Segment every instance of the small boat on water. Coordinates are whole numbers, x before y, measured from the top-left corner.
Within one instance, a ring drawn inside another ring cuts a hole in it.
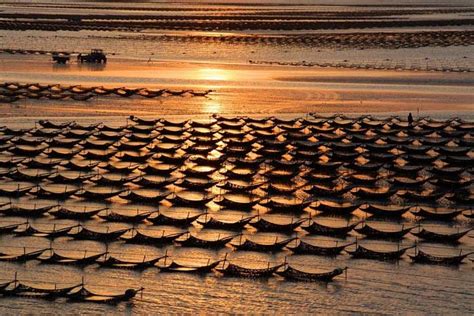
[[[307,272],[297,269],[287,264],[282,271],[276,271],[276,275],[277,274],[285,278],[285,279],[299,281],[304,281],[308,282],[312,281],[331,282],[335,277],[344,273],[348,268],[336,268],[330,271],[326,272],[318,272],[320,273],[312,272]]]
[[[447,265],[460,265],[464,259],[474,254],[474,252],[468,252],[463,254],[461,249],[458,255],[446,256],[431,255],[417,248],[415,255],[409,255],[412,261],[416,263],[432,264]]]

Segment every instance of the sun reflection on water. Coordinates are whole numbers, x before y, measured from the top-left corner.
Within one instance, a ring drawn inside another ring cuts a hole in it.
[[[228,71],[224,69],[212,68],[202,68],[198,70],[198,78],[200,79],[214,81],[227,81],[231,79],[231,73]]]
[[[203,104],[202,108],[203,112],[211,114],[216,114],[220,113],[222,108],[221,103],[219,100],[213,99],[208,99],[204,101]]]

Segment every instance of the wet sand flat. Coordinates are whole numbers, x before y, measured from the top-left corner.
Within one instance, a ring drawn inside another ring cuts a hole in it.
[[[46,56],[1,56],[0,61],[0,82],[40,83],[91,86],[139,88],[212,89],[212,93],[206,97],[162,97],[155,99],[146,99],[135,96],[128,98],[103,96],[82,102],[71,100],[20,100],[13,105],[1,105],[0,113],[10,116],[55,116],[126,115],[132,111],[144,115],[169,115],[225,113],[266,113],[355,112],[440,111],[449,107],[451,110],[468,111],[473,107],[472,77],[471,73],[451,73],[336,69],[275,66],[175,61],[151,62],[117,59],[102,67],[93,67],[75,64],[64,66],[52,65]]]
[[[213,314],[421,314],[474,315],[473,147],[474,125],[474,8],[472,0],[305,0],[217,0],[172,2],[161,0],[134,1],[92,0],[17,0],[0,2],[0,292],[0,314],[92,314],[96,315]],[[82,284],[93,293],[117,293],[145,287],[131,302],[112,304],[77,302],[43,293],[45,289]],[[96,48],[106,52],[107,64],[80,63],[75,58]],[[56,64],[51,59],[58,54],[72,58],[66,65]],[[331,283],[322,282],[321,272],[338,274]],[[248,268],[229,268],[233,264]]]

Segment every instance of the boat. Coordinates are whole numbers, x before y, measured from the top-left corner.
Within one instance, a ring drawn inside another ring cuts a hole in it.
[[[87,159],[102,161],[107,161],[113,156],[116,154],[116,150],[106,150],[108,151],[101,150],[97,150],[91,149],[93,150],[89,150],[81,151],[79,154]]]
[[[139,223],[145,221],[149,216],[153,214],[158,211],[153,211],[138,213],[137,209],[137,214],[133,215],[126,215],[111,211],[110,212],[106,212],[104,215],[98,214],[98,217],[109,222],[116,222],[135,223]]]
[[[191,225],[191,223],[198,219],[199,217],[203,215],[203,214],[192,215],[188,212],[186,217],[182,218],[177,218],[166,215],[162,214],[164,213],[160,213],[155,217],[150,217],[147,219],[156,225],[168,225],[172,226],[185,227]]]
[[[414,178],[402,177],[394,177],[388,180],[392,185],[394,188],[401,189],[410,189],[415,190],[420,188],[427,182],[431,180],[431,177],[418,178],[412,179]]]
[[[421,239],[432,242],[447,243],[457,243],[463,237],[469,233],[474,228],[470,228],[462,231],[458,231],[454,233],[439,233],[434,231],[428,230],[425,228],[420,228],[420,230],[416,232],[411,232],[411,234]]]
[[[225,267],[225,262],[223,262],[223,267],[215,269],[225,276],[230,276],[246,278],[267,278],[273,276],[276,271],[285,265],[285,263],[279,264],[270,267],[270,262],[267,268],[253,269],[255,268],[246,268],[235,264],[229,263]]]
[[[0,188],[0,196],[8,197],[13,198],[17,198],[25,195],[31,191],[35,186],[30,186],[22,187],[18,184],[16,188],[14,189]]]
[[[122,189],[120,190],[116,190],[110,189],[110,191],[106,192],[102,192],[94,190],[90,190],[94,188],[90,188],[88,189],[84,189],[75,194],[75,196],[82,198],[93,200],[105,201],[106,200],[114,197],[117,196],[126,191],[126,190]]]
[[[292,217],[291,223],[283,224],[275,223],[267,220],[261,217],[258,217],[258,220],[254,222],[250,222],[249,225],[255,228],[259,231],[266,232],[274,232],[291,233],[303,223],[304,222],[309,220],[307,219],[300,219],[295,221]]]
[[[297,152],[300,151],[304,151],[317,153],[319,151],[319,147],[325,144],[326,143],[321,142],[303,141],[295,141],[291,142],[291,145],[295,147]]]
[[[52,175],[56,173],[57,172],[40,172],[40,169],[36,169],[37,170],[36,173],[30,173],[33,169],[32,170],[28,169],[18,169],[18,168],[14,171],[9,173],[8,177],[13,179],[17,181],[23,181],[35,183],[38,183],[44,180]],[[30,171],[30,172],[25,172],[26,171]]]
[[[474,166],[474,159],[468,156],[459,156],[451,155],[447,155],[443,157],[442,156],[441,160],[454,166],[466,167],[473,168]]]
[[[24,223],[21,223],[17,224],[13,224],[4,226],[0,226],[0,235],[11,233],[18,229],[21,226],[26,224]]]
[[[50,177],[49,176],[49,180],[53,182],[53,183],[64,184],[82,185],[83,182],[93,177],[93,175],[91,174],[80,174],[82,173],[70,175],[70,173],[66,172],[65,173],[61,172],[57,172]]]
[[[237,167],[242,168],[258,168],[265,160],[262,158],[251,159],[245,158],[228,158],[227,161]]]
[[[138,124],[142,125],[143,126],[154,126],[161,120],[157,119],[150,119],[140,118],[133,115],[129,117],[131,118],[130,119]]]
[[[167,178],[158,176],[158,178],[154,176],[145,176],[147,175],[136,178],[133,182],[132,180],[132,182],[145,188],[157,189],[161,189],[165,187],[174,183],[177,179],[178,178],[171,177]]]
[[[134,289],[128,289],[122,294],[99,294],[93,293],[85,288],[83,285],[78,290],[68,293],[67,298],[72,301],[79,302],[93,303],[112,304],[116,304],[120,302],[130,301],[132,299],[138,294],[136,293],[142,292],[144,288]]]
[[[313,168],[313,172],[316,172],[325,174],[329,174],[333,175],[337,174],[337,170],[344,164],[341,162],[324,162],[317,160],[316,160],[311,163],[310,167]]]
[[[469,213],[469,211],[463,212],[463,216],[469,219],[474,219],[474,212],[472,209]]]
[[[108,242],[118,240],[120,236],[130,231],[130,228],[121,229],[109,232],[107,227],[107,232],[99,232],[91,230],[79,224],[79,231],[75,233],[70,233],[69,236],[75,239],[82,240],[92,240],[104,242]]]
[[[94,168],[98,166],[100,162],[87,161],[86,160],[84,164],[83,161],[78,161],[70,160],[63,166],[72,170],[74,170],[88,172],[94,171],[93,170]]]
[[[364,206],[361,210],[367,213],[371,214],[375,217],[396,218],[400,218],[412,207],[408,206],[389,205],[375,204],[369,203]]]
[[[216,158],[211,158],[200,156],[191,156],[189,160],[197,165],[212,167],[216,168],[220,168],[224,162],[227,158],[226,155],[221,155],[220,157]],[[215,144],[216,140],[213,140],[213,144]]]
[[[417,203],[432,204],[436,204],[436,200],[437,200],[441,198],[446,194],[443,192],[437,192],[430,190],[428,191],[418,192],[406,191],[402,192],[404,193],[397,193],[397,195],[401,197],[407,201],[408,203],[412,203],[419,204]]]
[[[260,202],[261,205],[267,208],[271,211],[282,212],[301,212],[306,208],[310,206],[314,201],[313,199],[301,200],[294,199],[293,201],[289,200],[284,202],[283,201],[279,201],[272,198],[270,198],[263,202]]]
[[[205,228],[215,229],[232,230],[236,230],[240,231],[241,230],[252,220],[258,216],[253,216],[243,217],[239,220],[233,221],[225,221],[217,220],[216,218],[212,217],[207,218],[207,213],[204,219],[205,220],[197,220],[197,223],[201,225]]]
[[[170,199],[170,197],[166,198],[172,203],[176,205],[180,205],[198,207],[202,207],[213,200],[215,196],[211,195],[203,194],[201,192],[201,197],[196,199],[195,198],[191,198],[185,197],[182,192],[178,193],[174,193]]]
[[[210,248],[222,248],[226,246],[231,240],[241,235],[242,234],[233,235],[222,237],[220,237],[220,233],[215,240],[210,240],[198,238],[194,236],[190,233],[188,233],[188,238],[187,238],[183,240],[176,240],[176,244],[177,243],[183,247],[187,247]]]
[[[452,220],[463,212],[465,210],[460,210],[456,209],[452,210],[448,209],[443,209],[422,207],[418,207],[418,211],[411,210],[410,212],[414,215],[418,217],[421,217],[433,220],[437,220],[444,221]]]
[[[106,150],[110,147],[114,145],[116,142],[117,141],[113,139],[111,140],[101,140],[103,139],[93,140],[87,139],[80,145],[85,149],[91,149]]]
[[[145,143],[149,144],[155,139],[158,137],[156,134],[138,133],[129,133],[131,134],[126,134],[125,137],[124,142],[127,143]]]
[[[182,144],[162,143],[157,143],[159,144],[155,144],[151,150],[150,148],[151,151],[162,154],[163,153],[175,154],[180,148],[181,148]]]
[[[141,167],[140,170],[141,171],[148,175],[155,175],[168,176],[173,172],[178,169],[178,166],[173,165],[161,164],[152,165],[154,164],[148,164],[144,167]]]
[[[31,236],[42,237],[51,239],[68,236],[71,230],[77,227],[79,226],[77,225],[69,226],[64,228],[56,229],[56,224],[53,225],[53,229],[49,231],[45,231],[39,230],[35,228],[29,223],[28,222],[25,224],[26,228],[22,230],[14,232],[16,236]]]
[[[46,145],[37,147],[36,146],[16,145],[15,146],[11,148],[10,147],[8,151],[21,156],[32,157],[36,156],[42,153],[47,147]]]
[[[24,157],[22,158],[14,158],[6,157],[5,161],[4,159],[0,160],[0,168],[7,168],[9,169],[14,168],[18,168],[18,165],[22,163],[29,158]]]
[[[254,152],[262,157],[264,157],[267,159],[281,159],[288,151],[287,149],[269,148],[265,147],[261,147],[258,149],[254,150]]]
[[[331,236],[345,236],[357,226],[360,222],[348,223],[344,226],[332,226],[324,225],[313,220],[312,220],[310,225],[305,226],[301,226],[301,228],[311,234]]]
[[[61,133],[62,135],[63,136],[67,138],[75,138],[83,140],[87,138],[91,135],[95,133],[94,132],[93,130],[89,131],[90,130],[74,129],[69,129]]]
[[[449,179],[439,178],[433,179],[434,178],[430,179],[430,184],[431,184],[438,187],[440,191],[444,190],[449,191],[456,191],[453,189],[465,191],[463,190],[468,190],[470,186],[474,183],[474,179],[460,179],[462,180],[454,179]]]
[[[160,273],[163,272],[179,272],[183,273],[204,274],[209,273],[213,271],[223,260],[221,260],[211,261],[209,258],[207,264],[200,266],[193,266],[180,264],[174,261],[173,260],[170,264],[166,265],[166,260],[164,265],[163,266],[159,266]]]
[[[323,142],[324,146],[332,149],[333,150],[339,151],[342,152],[354,152],[354,151],[358,146],[359,148],[359,144],[355,143],[347,142],[349,143],[343,142]]]
[[[253,149],[253,145],[258,141],[255,139],[251,139],[236,137],[223,137],[222,140],[227,146],[225,148],[229,147],[232,148],[237,148],[244,149],[249,151]],[[246,160],[246,158],[229,158],[232,160]],[[238,162],[234,163],[238,165]]]
[[[134,228],[132,237],[121,237],[126,243],[139,244],[151,245],[160,247],[164,245],[168,245],[173,243],[176,239],[189,233],[187,231],[167,234],[165,236],[165,229],[160,236],[153,236],[147,235]]]
[[[394,149],[397,146],[394,144],[381,144],[377,143],[373,144],[367,143],[369,144],[364,144],[364,147],[370,151],[371,152],[385,153],[390,151]]]
[[[218,183],[216,187],[235,193],[240,193],[251,192],[257,189],[266,183],[267,182],[250,182],[238,180],[228,180]]]
[[[100,267],[104,268],[125,269],[139,270],[143,270],[150,267],[155,267],[158,262],[163,259],[167,257],[167,255],[161,256],[146,260],[146,256],[143,256],[143,260],[139,261],[130,261],[117,258],[109,254],[106,254],[103,260],[97,261]]]
[[[304,191],[309,194],[313,197],[324,197],[339,198],[341,197],[352,189],[350,186],[345,186],[323,185],[319,185],[315,184],[308,188],[305,188]]]
[[[121,161],[125,162],[129,162],[144,163],[154,155],[155,154],[150,152],[146,153],[142,153],[126,152],[120,152],[115,155],[115,157]]]
[[[399,247],[396,251],[378,251],[372,250],[360,245],[356,245],[356,249],[354,251],[344,250],[348,253],[354,258],[361,259],[370,259],[386,261],[390,261],[399,260],[401,256],[403,256],[407,250],[415,248],[415,245],[402,248]]]
[[[462,254],[462,250],[460,250],[459,255],[449,256],[437,256],[429,254],[417,248],[415,256],[409,255],[412,261],[416,263],[432,264],[447,265],[460,265],[464,259],[473,254],[474,252],[469,252]]]
[[[113,164],[109,162],[108,164],[100,168],[107,170],[112,173],[127,174],[129,174],[139,167],[139,165],[135,163],[125,163]]]
[[[402,145],[401,144],[400,149],[406,152],[407,154],[414,155],[418,154],[419,155],[424,155],[433,148],[431,147],[433,146],[420,146],[409,144],[407,145]]]
[[[218,199],[214,200],[215,203],[221,206],[226,207],[232,209],[242,210],[246,210],[246,211],[250,210],[256,205],[260,202],[261,198],[259,196],[255,195],[248,195],[242,196],[242,200],[234,199],[232,198],[233,194],[223,194],[218,197]]]
[[[226,176],[227,180],[235,180],[252,181],[252,180],[258,173],[258,168],[252,168],[248,167],[242,168],[238,167],[230,170],[225,170],[224,172],[220,172]]]
[[[30,252],[26,252],[26,248],[24,248],[24,250],[23,254],[17,255],[10,255],[1,253],[0,256],[0,261],[13,262],[25,262],[36,259],[40,256],[46,251],[50,248],[42,249]]]
[[[406,228],[402,225],[401,230],[381,230],[374,227],[364,222],[361,227],[355,227],[354,230],[360,234],[364,235],[368,238],[376,239],[399,240],[401,239],[415,227],[410,227]]]
[[[328,282],[332,281],[335,277],[344,273],[348,268],[336,268],[331,271],[322,273],[306,272],[294,268],[288,264],[287,264],[282,271],[276,271],[276,275],[277,274],[289,280],[302,281],[315,281]]]
[[[455,180],[460,179],[461,175],[466,169],[462,167],[448,167],[446,166],[442,168],[437,167],[433,167],[430,171],[431,173],[440,178],[442,178],[446,179],[446,178]]]
[[[129,130],[134,133],[147,133],[147,134],[152,132],[155,130],[155,126],[151,125],[144,125],[136,124],[134,125],[129,125],[127,128],[127,130]]]
[[[130,190],[126,193],[119,196],[122,198],[131,201],[141,203],[158,203],[163,200],[167,198],[167,196],[169,196],[171,192],[169,191],[159,192],[156,194],[143,194],[136,190]]]
[[[361,204],[359,204],[351,202],[343,202],[341,203],[337,202],[323,201],[319,201],[318,205],[315,208],[315,209],[324,213],[327,213],[343,215],[349,215],[356,210],[361,207]]]
[[[78,138],[59,138],[57,137],[52,139],[48,142],[50,147],[57,147],[62,148],[71,149],[82,141],[82,139]]]
[[[100,253],[91,255],[87,255],[87,251],[84,251],[84,255],[80,257],[72,257],[64,256],[59,254],[53,249],[49,249],[49,256],[45,257],[38,257],[37,260],[44,264],[57,264],[66,265],[85,266],[95,264],[97,261],[99,259],[107,254],[107,252]]]
[[[10,216],[31,217],[38,217],[43,216],[54,208],[58,206],[56,205],[51,205],[38,207],[35,203],[33,208],[28,208],[17,205],[9,204],[7,208],[1,209],[0,212],[4,215]]]
[[[425,168],[424,166],[420,165],[405,165],[401,166],[396,164],[388,167],[389,170],[394,172],[397,175],[395,176],[410,177],[414,178],[418,177],[419,172]]]
[[[119,187],[123,186],[137,178],[139,176],[133,175],[129,175],[129,176],[122,174],[115,174],[112,173],[108,174],[101,174],[93,177],[89,179],[88,180],[95,183],[96,185],[109,186],[107,185]]]
[[[383,153],[373,152],[365,152],[361,154],[364,158],[370,160],[368,161],[376,162],[380,162],[384,163],[385,168],[390,168],[386,166],[386,164],[391,165],[395,162],[399,155],[400,154],[394,154],[390,152]]]
[[[192,190],[204,190],[208,189],[212,187],[218,183],[219,182],[215,180],[211,180],[207,178],[194,178],[189,177],[181,179],[180,179],[172,183],[176,186]]]
[[[278,237],[276,237],[274,243],[270,244],[263,244],[255,242],[247,238],[242,244],[241,240],[239,244],[230,244],[238,250],[252,251],[263,252],[275,252],[280,251],[289,244],[289,243],[298,239],[297,237],[288,238],[280,241],[278,241]]]
[[[391,196],[395,194],[397,191],[390,188],[391,187],[383,188],[377,188],[371,189],[369,188],[359,187],[354,190],[350,192],[356,196],[360,199],[366,200],[370,200],[383,201],[390,200]]]
[[[188,155],[179,155],[163,153],[162,153],[155,155],[154,159],[158,160],[166,164],[176,165],[180,165],[183,164],[188,157]]]
[[[284,169],[273,169],[262,174],[268,179],[269,182],[278,183],[292,183],[294,178],[299,175],[299,171],[296,171]]]
[[[302,187],[298,186],[295,186],[276,183],[270,183],[261,189],[267,193],[267,195],[292,195]]]
[[[162,125],[167,126],[183,127],[190,121],[188,120],[184,121],[180,121],[176,122],[177,121],[171,121],[164,119],[160,119],[159,121]]]
[[[48,199],[65,200],[69,198],[77,192],[80,190],[77,188],[69,188],[65,185],[64,189],[58,190],[52,190],[47,188],[43,186],[38,186],[38,188],[35,194],[37,197],[42,198]]]
[[[89,210],[87,210],[85,206],[82,211],[73,210],[63,207],[59,207],[58,210],[48,213],[57,218],[65,219],[80,220],[87,220],[98,214],[103,211],[108,210],[108,208],[101,208]]]
[[[49,288],[37,287],[25,284],[18,281],[15,274],[15,278],[14,280],[0,285],[0,295],[4,296],[11,296],[31,298],[41,298],[51,300],[62,297],[76,288],[81,285],[75,285],[67,287],[59,288],[55,285],[54,288]]]
[[[371,175],[363,173],[355,173],[343,177],[343,179],[351,185],[358,185],[362,186],[375,187],[377,182],[381,179],[379,175]]]
[[[207,155],[216,148],[214,144],[209,145],[199,144],[193,144],[195,145],[184,146],[180,149],[182,150],[188,154],[193,155]],[[210,164],[206,164],[207,167]]]
[[[457,188],[457,189],[454,193],[447,196],[445,197],[449,200],[457,204],[458,205],[462,205],[466,207],[471,208],[474,204],[474,195],[472,195],[470,190],[469,189],[463,190],[460,189],[462,188]]]
[[[114,141],[116,142],[126,135],[127,134],[121,131],[122,130],[118,131],[108,130],[103,130],[92,135],[96,138],[100,140],[105,140]]]
[[[61,162],[61,160],[60,159],[56,159],[40,160],[42,158],[32,158],[34,159],[30,159],[22,161],[21,163],[26,166],[33,169],[37,168],[38,169],[48,169],[57,168]]]
[[[296,247],[287,246],[293,253],[298,254],[316,255],[325,256],[337,256],[347,247],[355,244],[357,242],[352,242],[340,244],[336,241],[334,246],[318,246],[310,244],[300,239]]]

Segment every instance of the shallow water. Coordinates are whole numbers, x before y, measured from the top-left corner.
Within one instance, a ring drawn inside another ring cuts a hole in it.
[[[74,120],[82,124],[101,122],[116,126],[125,124],[130,114],[179,120],[190,119],[208,119],[210,114],[293,117],[302,116],[309,112],[375,113],[381,116],[396,114],[404,116],[409,112],[444,119],[454,116],[474,120],[472,73],[442,73],[437,70],[460,68],[474,70],[474,46],[429,47],[388,49],[375,48],[362,50],[351,47],[334,48],[287,44],[258,43],[253,45],[238,42],[170,41],[157,40],[156,36],[167,34],[188,35],[186,31],[148,30],[138,33],[119,31],[26,31],[0,30],[0,48],[43,50],[87,51],[93,47],[101,47],[113,55],[105,68],[73,65],[62,67],[51,65],[49,56],[16,55],[0,54],[0,81],[36,82],[106,86],[192,88],[217,90],[207,98],[174,97],[153,99],[112,97],[94,99],[86,103],[77,101],[23,100],[13,104],[0,104],[0,124],[15,128],[32,127],[38,119]],[[114,315],[119,314],[151,315],[165,313],[364,314],[474,314],[474,283],[473,264],[470,260],[456,268],[415,264],[405,255],[401,261],[394,263],[351,259],[347,253],[334,258],[293,255],[287,250],[274,254],[234,251],[229,246],[219,251],[173,246],[160,248],[112,242],[107,249],[125,259],[141,260],[145,254],[149,257],[163,255],[166,251],[181,263],[205,264],[208,258],[219,259],[227,253],[232,261],[245,266],[264,267],[287,260],[298,268],[310,271],[323,271],[337,267],[349,267],[347,279],[340,275],[330,284],[285,281],[277,276],[264,281],[223,277],[213,273],[203,276],[174,273],[158,273],[158,269],[148,269],[142,272],[99,268],[96,264],[83,269],[56,265],[42,265],[33,261],[26,264],[0,263],[0,283],[12,279],[15,273],[28,284],[53,283],[68,285],[79,283],[83,277],[90,288],[98,292],[118,293],[130,287],[145,287],[145,292],[131,303],[110,306],[97,304],[54,302],[24,298],[0,298],[1,315],[38,314]],[[205,14],[217,10],[244,13],[266,10],[304,10],[308,7],[281,0],[248,1],[240,0],[210,0],[205,3],[223,3],[228,5],[170,4],[165,1],[145,1],[138,4],[155,10],[129,10],[133,4],[104,1],[74,1],[75,9],[70,2],[62,0],[51,1],[35,0],[0,4],[0,9],[6,12],[87,13],[92,11],[83,6],[100,7],[94,13],[154,14],[158,12],[177,15]],[[449,6],[472,6],[472,0],[403,0],[396,3],[386,0],[298,0],[299,4],[325,12],[366,11],[365,5],[385,5],[370,10],[400,9],[399,4],[420,5],[419,9]],[[434,72],[381,70],[377,71],[311,68],[270,65],[249,65],[249,61],[296,63],[328,63],[333,65],[376,66],[387,69],[430,69]],[[52,243],[59,253],[74,256],[106,251],[104,243],[59,238]],[[401,31],[474,30],[471,25],[446,27],[289,31],[284,34],[397,32]],[[47,238],[0,236],[0,252],[21,253],[23,247],[46,248],[51,245]],[[474,250],[474,239],[466,235],[457,246],[424,243],[423,247],[432,253],[441,255]],[[198,31],[192,35],[282,35],[281,31],[241,30],[234,32]],[[245,231],[253,240],[268,243],[288,235],[258,232],[250,228]],[[335,242],[353,241],[358,234],[353,232],[345,239],[306,235],[305,240],[331,245]],[[31,221],[38,229],[51,229],[51,224],[74,225],[70,220],[54,220],[49,216]],[[118,198],[113,204],[114,209],[130,214],[155,208],[126,204]],[[149,235],[177,232],[180,228],[139,224]],[[223,220],[237,220],[248,213],[221,211],[213,204],[211,212]],[[203,230],[196,224],[190,228],[191,232],[205,238],[233,234],[225,231]],[[128,224],[108,224],[97,218],[86,222],[93,229],[132,227]],[[171,207],[165,202],[159,209],[167,214],[185,217],[190,209]],[[396,249],[397,243],[365,240],[374,249]],[[103,206],[74,199],[69,205],[81,208]],[[346,220],[330,217],[317,219],[326,224],[344,225]],[[26,197],[18,201],[28,206],[51,203]],[[427,226],[442,230],[453,230],[452,224],[429,222]],[[22,218],[0,217],[0,225],[23,222]],[[271,221],[287,223],[292,220],[291,216],[270,215]],[[472,223],[462,217],[453,225],[465,228],[472,227]],[[394,229],[400,226],[389,221],[378,223],[380,228]],[[473,13],[444,15],[449,18],[471,17]],[[409,234],[402,244],[410,246],[416,239]],[[412,215],[402,221],[407,225],[415,225]],[[416,19],[431,18],[436,15],[409,17]],[[36,5],[22,7],[18,3]],[[103,9],[104,6],[123,8]],[[365,217],[359,210],[356,215]]]
[[[333,258],[293,255],[287,250],[273,254],[249,252],[236,252],[227,247],[219,251],[173,246],[159,248],[137,245],[127,245],[120,242],[112,242],[107,246],[109,251],[123,259],[140,260],[145,254],[149,257],[163,255],[165,251],[180,263],[199,265],[206,263],[208,258],[216,259],[221,258],[227,253],[232,262],[250,267],[265,267],[268,263],[275,264],[283,262],[285,258],[296,267],[309,271],[322,271],[336,267],[349,267],[347,280],[342,276],[329,284],[284,281],[277,277],[266,280],[250,280],[224,277],[214,274],[199,276],[174,273],[158,273],[156,269],[148,269],[142,272],[100,268],[95,265],[84,268],[67,267],[29,262],[25,264],[1,263],[2,271],[1,280],[8,281],[17,271],[19,279],[28,284],[38,285],[55,283],[64,286],[79,283],[82,277],[92,290],[104,293],[118,293],[129,287],[145,287],[143,297],[137,297],[133,303],[114,306],[78,303],[67,304],[20,298],[1,298],[0,309],[5,314],[24,313],[26,308],[29,313],[60,312],[69,314],[132,313],[136,314],[201,312],[210,313],[286,313],[290,314],[325,313],[369,313],[394,314],[410,312],[415,313],[425,313],[470,314],[474,313],[472,263],[467,263],[455,268],[414,264],[405,256],[398,263],[390,263],[352,259],[346,254]],[[21,237],[1,236],[0,249],[7,253],[22,253],[22,246],[37,249],[53,246],[62,255],[83,256],[85,248],[90,254],[106,251],[105,244],[92,241],[76,241],[65,238],[57,238],[52,244],[46,239],[35,237]],[[423,243],[423,249],[435,254],[446,255],[474,249],[473,239],[465,236],[459,245],[451,246],[427,243]],[[121,199],[114,199],[111,207],[123,213],[134,214],[138,208],[142,211],[157,209],[152,206],[147,207],[124,203]],[[252,229],[246,229],[245,233],[253,240],[265,243],[272,243],[277,235],[280,239],[291,237],[281,234],[256,232]],[[31,224],[40,229],[51,229],[52,222],[63,226],[76,224],[69,220],[57,220],[48,216],[32,220]],[[452,226],[468,228],[473,224],[462,217],[452,224],[432,222],[424,222],[425,226],[433,229],[452,230]],[[107,226],[111,231],[132,226],[128,224],[113,224],[94,219],[85,222],[86,226],[94,230],[104,230]],[[203,230],[196,224],[189,228],[193,234],[209,239],[234,233],[215,230]],[[331,245],[336,240],[343,242],[353,241],[357,234],[352,233],[346,239],[337,239],[319,236],[305,236],[306,241]],[[210,212],[223,220],[235,220],[248,213],[222,211],[211,204]],[[165,230],[167,234],[181,230],[173,227],[140,224],[139,228],[151,235]],[[124,118],[77,118],[83,124],[102,121],[113,126],[124,125]],[[398,247],[394,242],[364,240],[364,245],[380,250],[392,250]],[[167,214],[183,217],[190,211],[185,208],[169,207],[169,203],[163,203],[159,209]],[[49,201],[25,197],[13,202],[29,206],[51,205]],[[69,207],[100,207],[104,204],[73,199],[65,203]],[[344,225],[344,219],[317,216],[318,222],[335,226]],[[16,119],[16,123],[8,126],[19,128],[33,126],[33,119]],[[271,221],[283,223],[291,221],[292,216],[275,214],[268,217]],[[23,222],[22,218],[2,217],[2,225]],[[384,229],[394,229],[400,225],[390,222],[380,222],[378,227]],[[402,220],[406,226],[414,225],[413,217],[408,216]],[[409,234],[401,245],[411,245],[415,239]],[[365,215],[358,211],[356,215],[361,218]],[[306,234],[298,231],[299,237]]]

